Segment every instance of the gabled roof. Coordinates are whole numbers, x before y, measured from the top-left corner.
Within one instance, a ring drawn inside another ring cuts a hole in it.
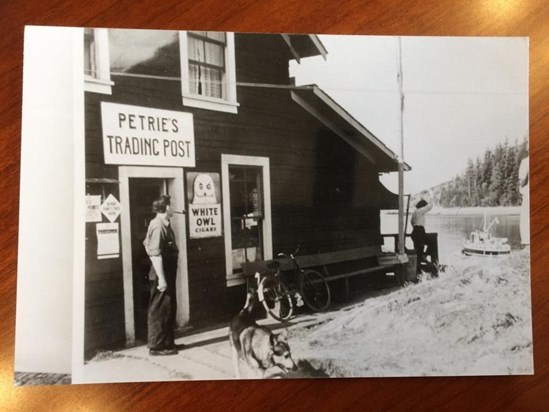
[[[310,57],[320,55],[326,60],[327,51],[317,35],[289,34],[281,34],[284,40],[287,44],[294,59],[299,63],[301,58]]]
[[[334,132],[370,161],[376,168],[380,172],[391,172],[398,171],[398,156],[393,152],[371,132],[316,85],[309,85],[292,88],[291,93],[292,99]],[[405,170],[411,170],[411,167],[405,163],[404,166]]]

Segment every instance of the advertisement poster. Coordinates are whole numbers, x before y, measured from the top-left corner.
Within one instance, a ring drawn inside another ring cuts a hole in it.
[[[96,225],[97,243],[97,251],[98,259],[102,259],[115,258],[119,257],[120,250],[119,233],[119,227],[118,223],[99,223]]]
[[[102,217],[100,208],[101,204],[101,195],[87,195],[86,198],[86,222],[102,222]]]
[[[222,214],[220,200],[220,179],[218,173],[199,173],[193,172],[187,174],[187,183],[189,202],[189,209],[188,213],[190,238],[200,238],[217,237],[222,236]]]

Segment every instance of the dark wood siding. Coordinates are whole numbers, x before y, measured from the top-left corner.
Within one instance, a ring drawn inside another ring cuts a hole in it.
[[[290,81],[289,74],[289,60],[292,56],[281,35],[257,34],[235,34],[236,61],[237,71],[237,81],[249,83],[283,85],[288,85]]]
[[[221,154],[228,154],[269,157],[270,161],[273,244],[273,252],[291,251],[300,243],[304,254],[380,244],[379,223],[379,209],[371,200],[379,186],[377,173],[370,163],[339,137],[294,102],[288,89],[263,87],[264,84],[289,85],[288,50],[280,35],[236,35],[236,49],[238,114],[183,107],[180,82],[114,77],[113,96],[86,94],[86,177],[117,178],[117,167],[104,165],[101,135],[100,101],[105,101],[193,113],[196,151],[196,167],[185,171],[221,173]],[[226,288],[224,238],[187,239],[191,323],[195,325],[227,319],[242,307],[245,295],[243,286]],[[123,327],[123,302],[121,296],[121,266],[117,275],[120,280],[110,293],[112,301],[99,291],[99,278],[105,270],[90,264],[87,322],[97,318],[101,325],[101,314],[118,299],[113,322]],[[108,335],[111,323],[103,320]]]
[[[124,344],[126,339],[125,330],[124,299],[122,261],[121,257],[101,260],[97,258],[97,240],[95,223],[86,223],[85,258],[86,262],[85,293],[85,357],[92,357],[96,348],[113,348]],[[87,185],[86,189],[88,194],[107,196],[112,193],[119,200],[118,184],[98,184],[94,183]],[[108,221],[103,217],[104,223]]]

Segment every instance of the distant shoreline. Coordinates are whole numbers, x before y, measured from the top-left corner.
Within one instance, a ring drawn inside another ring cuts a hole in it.
[[[493,215],[520,215],[521,206],[499,206],[497,207],[473,207],[451,208],[440,208],[435,207],[427,214],[431,215],[482,215],[485,211],[488,216]],[[385,210],[381,213],[388,214],[398,214],[398,210]],[[410,214],[413,210],[413,207],[410,207]]]

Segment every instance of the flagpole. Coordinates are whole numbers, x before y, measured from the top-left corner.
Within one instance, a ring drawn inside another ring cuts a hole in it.
[[[405,231],[406,231],[404,219],[405,219],[404,214],[404,102],[403,83],[402,60],[402,49],[401,38],[399,35],[398,40],[398,79],[400,99],[400,153],[398,165],[398,182],[399,190],[398,194],[399,204],[399,233],[398,252],[402,257],[405,253]]]

